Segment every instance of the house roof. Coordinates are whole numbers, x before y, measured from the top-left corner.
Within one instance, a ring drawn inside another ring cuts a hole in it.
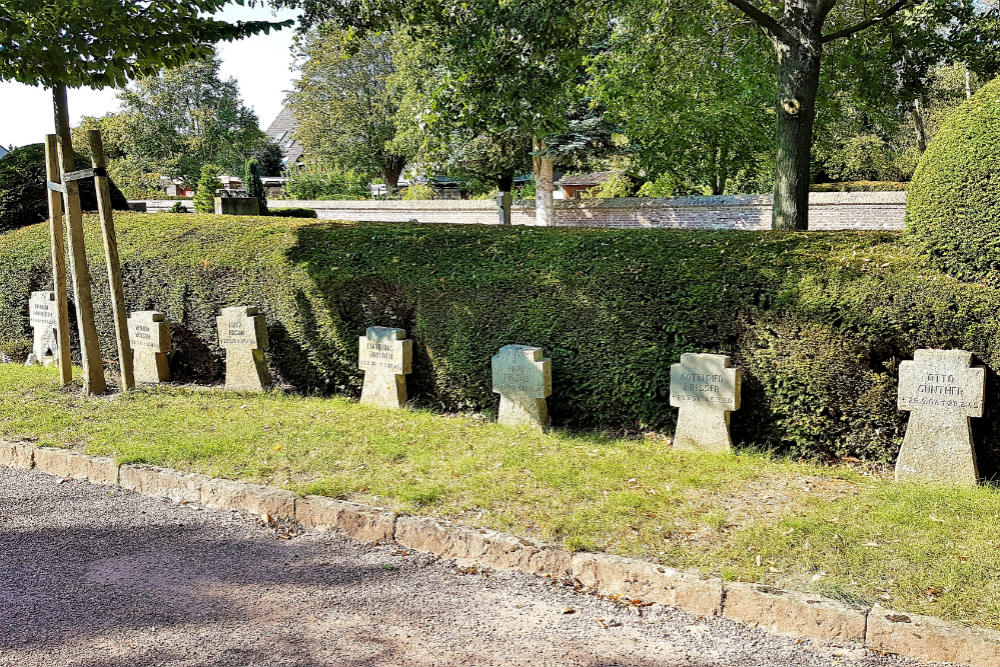
[[[7,154],[8,152],[9,151],[2,146],[0,146],[0,158],[1,158]]]
[[[294,115],[288,107],[284,106],[266,131],[267,136],[275,141],[281,150],[286,165],[296,164],[305,150],[294,137],[298,124]]]
[[[624,173],[623,171],[605,171],[603,172],[594,172],[585,174],[569,175],[565,175],[558,181],[558,185],[571,185],[594,186],[602,184],[611,178]]]

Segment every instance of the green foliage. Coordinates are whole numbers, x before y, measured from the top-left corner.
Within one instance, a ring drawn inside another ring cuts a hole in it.
[[[401,91],[388,83],[395,70],[392,51],[394,36],[389,34],[359,36],[351,31],[323,26],[300,37],[296,54],[301,74],[288,98],[289,105],[294,112],[298,125],[295,136],[302,145],[308,162],[313,165],[351,169],[380,175],[391,189],[396,187],[400,174],[414,150],[403,141],[396,141],[398,108]]]
[[[434,197],[434,191],[431,186],[422,184],[414,184],[407,187],[402,197],[405,200],[432,200]]]
[[[285,193],[290,199],[307,200],[356,200],[367,199],[371,196],[366,177],[350,169],[333,168],[329,170],[303,169],[290,174],[289,179],[285,186]]]
[[[846,182],[840,182],[816,184],[811,186],[811,191],[818,192],[891,192],[908,191],[910,184],[906,182],[880,181],[848,181]]]
[[[633,197],[636,192],[636,184],[634,179],[629,175],[621,173],[611,175],[605,182],[594,188],[587,193],[590,197],[602,199]]]
[[[291,207],[275,208],[271,207],[268,211],[267,215],[274,217],[309,218],[316,219],[318,215],[317,211],[314,209]]]
[[[214,200],[217,191],[222,187],[218,177],[220,176],[223,170],[220,166],[212,164],[206,164],[201,167],[200,177],[197,186],[195,194],[193,198],[193,205],[196,212],[201,213],[214,213]]]
[[[45,166],[45,152],[43,144],[31,144],[11,151],[0,159],[0,231],[33,224],[48,218],[47,180]],[[84,210],[96,210],[97,206],[93,179],[79,180],[81,205]],[[112,181],[110,186],[113,209],[127,210],[127,201]],[[74,169],[88,168],[90,163],[77,154],[74,161]]]
[[[122,214],[117,217],[128,304],[134,308],[164,310],[175,324],[177,379],[211,381],[223,372],[214,319],[221,307],[244,302],[258,304],[268,315],[272,369],[278,379],[304,391],[358,395],[357,336],[373,324],[406,328],[417,345],[409,393],[418,404],[449,410],[494,410],[488,359],[510,342],[543,346],[554,363],[556,383],[549,408],[555,424],[574,427],[671,430],[676,414],[669,404],[669,368],[684,351],[730,353],[745,371],[744,407],[731,417],[735,441],[820,457],[851,455],[890,461],[898,446],[903,415],[892,406],[898,363],[919,347],[967,348],[992,370],[1000,369],[1000,289],[956,281],[937,271],[894,234],[820,233],[796,234],[547,228],[482,228],[462,225],[348,224],[269,218]],[[0,235],[0,348],[21,351],[30,341],[26,307],[29,293],[50,281],[46,227],[42,225]],[[1000,422],[989,414],[976,424],[982,468],[989,475],[1000,448]],[[96,281],[97,311],[106,359],[113,358],[113,323],[105,283]],[[88,246],[95,267],[101,263],[98,222],[90,217]],[[1000,405],[1000,386],[988,383],[987,410]]]
[[[675,195],[679,187],[676,177],[669,173],[664,173],[653,179],[642,184],[636,194],[640,197],[665,198],[671,197]]]
[[[223,80],[220,76],[221,61],[213,55],[139,80],[131,88],[120,92],[122,108],[120,123],[124,128],[123,152],[149,169],[182,180],[187,186],[196,183],[202,165],[209,163],[218,164],[228,173],[241,174],[247,159],[265,148],[271,142],[260,129],[255,113],[243,104],[234,78]]]
[[[997,279],[1000,275],[1000,177],[1000,86],[1000,78],[988,84],[951,115],[922,158],[910,187],[907,208],[907,228],[916,241],[938,264],[959,277]]]
[[[213,52],[216,42],[238,39],[290,24],[253,21],[231,24],[210,17],[233,0],[159,0],[147,3],[137,3],[131,0],[5,0],[0,11],[0,80],[12,79],[28,85],[50,87],[59,83],[71,87],[126,87],[128,80],[154,74],[161,69],[175,67],[193,58],[203,57]]]
[[[184,213],[188,212],[188,208],[180,201],[175,201],[168,211],[171,213]]]
[[[258,199],[259,205],[259,210],[261,215],[268,215],[267,200],[263,184],[260,177],[259,169],[259,165],[256,159],[252,158],[246,162],[243,175],[243,182],[249,197]]]

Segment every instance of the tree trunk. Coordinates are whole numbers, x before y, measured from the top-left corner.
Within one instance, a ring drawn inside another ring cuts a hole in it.
[[[776,230],[804,230],[808,228],[808,215],[812,138],[816,109],[815,105],[819,81],[822,44],[818,34],[814,37],[800,33],[801,37],[793,43],[776,42],[778,61],[778,92],[776,142],[777,146],[776,171],[772,228]]]
[[[916,135],[917,146],[918,150],[922,155],[927,149],[926,131],[922,116],[922,106],[919,98],[915,98],[914,103],[913,116]]]
[[[714,151],[715,161],[714,159],[713,180],[711,186],[713,195],[720,195],[724,194],[728,179],[728,170],[729,150],[728,146],[724,146]]]
[[[397,190],[400,177],[405,166],[405,162],[401,162],[394,159],[388,162],[383,169],[383,176],[387,189],[387,194],[392,194]]]
[[[553,158],[534,155],[533,160],[536,193],[535,202],[535,224],[541,226],[552,226],[554,222],[553,171]],[[533,139],[533,150],[537,153],[545,149],[545,144],[543,140],[537,138]]]
[[[965,70],[965,87],[966,99],[970,99],[972,96],[970,71],[966,65]]]

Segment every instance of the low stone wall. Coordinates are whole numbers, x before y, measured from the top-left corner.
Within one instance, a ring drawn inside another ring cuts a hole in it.
[[[718,196],[663,198],[629,198],[598,200],[563,200],[555,202],[555,226],[579,227],[709,229],[765,230],[770,228],[773,204],[771,195],[727,195]],[[492,225],[499,222],[497,206],[493,200],[455,200],[409,201],[387,200],[352,201],[274,200],[269,203],[269,208],[296,207],[316,210],[320,219],[368,222],[406,222]],[[810,229],[820,231],[847,230],[901,230],[904,226],[906,192],[873,192],[869,193],[812,193],[810,197]],[[512,209],[512,223],[516,225],[535,225],[534,201],[517,201]],[[145,204],[147,212],[161,212],[169,209],[175,202],[167,200],[147,200],[133,203]]]

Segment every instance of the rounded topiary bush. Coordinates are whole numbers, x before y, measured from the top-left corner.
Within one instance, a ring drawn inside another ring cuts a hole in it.
[[[31,225],[48,219],[48,211],[44,145],[39,143],[16,148],[0,159],[0,231]],[[84,211],[96,210],[97,206],[93,178],[79,181],[80,187],[81,205]],[[113,209],[124,210],[128,208],[127,201],[112,181],[110,185],[112,205]],[[85,169],[91,165],[88,161],[77,155],[74,161],[74,169]]]
[[[954,111],[922,157],[909,190],[906,219],[908,230],[922,247],[946,270],[960,278],[1000,277],[1000,78],[985,86],[966,103]]]

